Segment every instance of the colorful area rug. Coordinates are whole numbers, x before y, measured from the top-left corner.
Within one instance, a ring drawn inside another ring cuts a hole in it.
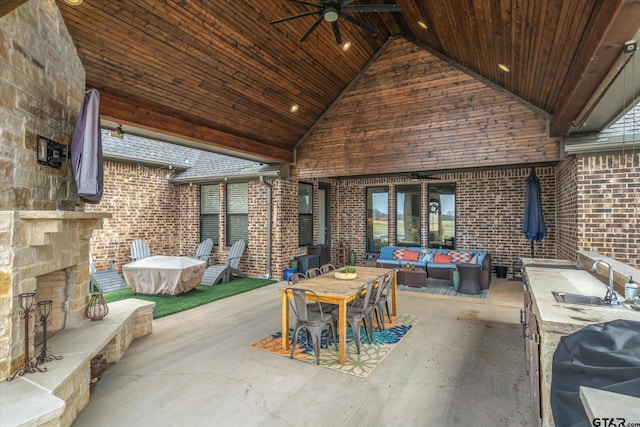
[[[398,285],[396,289],[403,291],[416,292],[429,294],[453,296],[460,297],[482,299],[487,299],[488,290],[482,290],[482,294],[472,295],[455,292],[451,281],[447,280],[428,278],[425,287],[414,287],[403,285]]]
[[[361,325],[361,353],[357,353],[351,329],[347,329],[347,359],[345,364],[338,364],[338,353],[333,343],[326,347],[328,332],[326,328],[322,337],[322,347],[320,353],[320,366],[356,376],[366,378],[400,342],[419,320],[420,316],[405,315],[401,314],[394,318],[391,324],[385,322],[385,330],[374,329],[373,338],[373,343],[369,343],[366,337],[365,329]],[[253,347],[283,356],[289,357],[291,350],[282,350],[282,332],[278,332],[250,345]],[[316,365],[316,360],[312,345],[307,342],[305,332],[300,332],[294,353],[294,359]],[[289,335],[293,334],[294,329],[290,328]]]

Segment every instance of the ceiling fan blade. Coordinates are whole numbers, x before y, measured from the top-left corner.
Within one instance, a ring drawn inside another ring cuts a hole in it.
[[[324,19],[322,15],[316,20],[316,21],[307,31],[302,37],[299,42],[303,42],[307,40],[312,32],[322,23]]]
[[[271,24],[276,24],[295,19],[311,15],[321,13],[318,11],[312,11],[310,12],[306,12],[301,14],[288,17],[268,22]]]
[[[321,8],[323,7],[322,4],[314,3],[302,0],[288,0],[288,1],[300,4],[302,4],[314,7]]]
[[[338,24],[338,21],[334,21],[333,23],[332,21],[332,26],[337,45],[341,45],[342,44],[342,40]]]
[[[377,36],[377,30],[365,23],[364,22],[352,17],[349,15],[344,15],[343,18],[348,21],[360,27],[368,32],[374,36]]]
[[[400,12],[401,10],[400,5],[377,4],[373,5],[362,5],[344,6],[343,9],[344,12]]]

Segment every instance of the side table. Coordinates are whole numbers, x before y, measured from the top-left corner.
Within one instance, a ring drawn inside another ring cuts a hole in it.
[[[457,267],[460,277],[460,283],[457,292],[465,294],[476,295],[481,293],[480,284],[479,286],[480,265],[468,263],[458,263]]]
[[[413,287],[425,287],[426,283],[427,275],[426,270],[419,268],[412,270],[402,268],[397,271],[397,283],[400,284]]]

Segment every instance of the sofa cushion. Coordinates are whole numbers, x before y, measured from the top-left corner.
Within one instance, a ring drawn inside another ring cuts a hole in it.
[[[385,267],[399,267],[403,263],[402,260],[394,260],[388,259],[384,260],[382,259],[378,259],[375,264]]]
[[[451,255],[451,259],[453,263],[469,263],[472,257],[470,252],[462,251],[450,251],[449,255]]]
[[[432,262],[427,264],[427,268],[430,269],[454,269],[458,266],[457,265],[453,263],[445,264],[447,263],[436,263]]]
[[[390,246],[381,247],[379,259],[388,260],[389,260],[393,259],[393,255],[395,248],[396,247]]]
[[[436,253],[433,259],[433,263],[438,264],[451,264],[452,262],[452,256],[443,254]]]
[[[393,259],[398,260],[404,259],[403,258],[403,257],[405,250],[404,248],[395,248],[395,249],[393,252]]]
[[[403,258],[402,259],[406,261],[419,261],[420,256],[420,252],[413,251],[409,250],[405,250],[403,254]]]
[[[425,264],[419,261],[412,261],[400,260],[399,263],[401,267],[408,266],[408,265],[417,267],[422,269],[423,271],[425,268]]]

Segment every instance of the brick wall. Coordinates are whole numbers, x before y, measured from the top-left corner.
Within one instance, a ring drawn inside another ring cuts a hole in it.
[[[557,245],[558,258],[577,261],[576,251],[578,248],[578,209],[577,203],[578,199],[577,186],[577,161],[574,155],[557,164],[556,173],[556,181],[557,185],[556,200]]]
[[[37,163],[36,152],[38,133],[65,145],[70,143],[85,89],[85,73],[54,0],[28,2],[0,18],[0,144],[0,210],[72,210],[77,198],[70,163],[66,163],[59,169]]]
[[[85,204],[85,212],[108,212],[112,214],[112,218],[104,220],[104,229],[95,231],[91,240],[91,254],[97,259],[96,266],[99,270],[108,268],[103,259],[116,259],[118,270],[125,264],[130,262],[130,243],[136,239],[145,240],[149,245],[152,254],[163,255],[176,255],[182,253],[181,241],[192,242],[180,225],[182,204],[190,205],[189,198],[180,199],[180,189],[167,180],[168,169],[157,169],[135,164],[116,163],[106,161],[104,165],[104,190],[101,202],[93,205]],[[188,216],[186,222],[190,224]]]
[[[136,239],[146,240],[153,254],[164,255],[184,254],[193,257],[200,241],[199,208],[199,185],[174,185],[167,178],[168,170],[164,168],[155,168],[134,164],[105,161],[104,166],[104,191],[101,203],[94,205],[86,205],[85,210],[89,212],[110,212],[113,218],[104,220],[104,228],[94,232],[91,242],[91,253],[97,259],[96,266],[98,270],[109,268],[107,260],[116,259],[118,272],[124,264],[130,262],[130,243]],[[266,225],[267,211],[266,206],[267,186],[253,179],[248,186],[249,207],[248,214],[248,240],[246,250],[239,266],[240,270],[249,274],[262,276],[266,274]],[[222,182],[219,186],[220,192],[220,246],[214,247],[215,263],[224,263],[229,250],[225,234],[226,186]],[[285,251],[284,258],[273,249],[275,260],[271,273],[279,277],[288,262],[289,253],[295,253],[294,249]],[[295,203],[295,241],[297,246],[297,184],[292,198],[288,185],[283,192],[290,198],[283,204]],[[280,221],[279,229],[286,235],[291,234],[291,226],[288,217]],[[276,180],[271,184],[282,198],[282,180]],[[279,237],[273,241],[279,245],[284,239]],[[272,223],[278,224],[277,218],[273,214]],[[277,234],[274,226],[274,237]]]
[[[422,191],[422,209],[425,213],[428,205],[428,184],[433,183],[452,182],[456,184],[456,247],[488,250],[492,255],[494,264],[510,266],[521,256],[531,256],[531,245],[521,232],[529,168],[449,173],[435,176],[437,181],[424,180],[418,181],[403,178],[329,179],[304,179],[317,189],[320,181],[330,184],[332,247],[331,259],[335,262],[338,243],[342,239],[356,252],[357,262],[364,262],[366,253],[366,186],[389,186],[389,242],[395,244],[395,190],[398,185],[420,184]],[[637,187],[640,177],[637,166],[640,161],[637,154],[633,165],[629,154],[566,159],[556,167],[537,167],[536,172],[541,184],[541,197],[548,236],[540,242],[534,242],[535,257],[575,259],[575,249],[597,251],[633,265],[637,263],[639,240],[637,210],[640,198]],[[106,162],[105,167],[105,194],[101,203],[87,208],[111,212],[115,217],[105,221],[105,229],[94,232],[92,251],[97,258],[117,258],[119,267],[128,261],[129,244],[135,237],[148,240],[153,253],[175,254],[179,253],[194,254],[199,240],[199,186],[174,186],[166,180],[166,171]],[[279,279],[292,258],[306,253],[306,247],[298,247],[298,227],[297,178],[268,180],[273,187],[272,236],[272,276]],[[250,274],[265,275],[267,266],[266,251],[267,187],[255,179],[249,183],[249,243],[239,268]],[[214,249],[217,263],[224,262],[228,249],[225,240],[225,220],[221,214],[221,246]],[[427,243],[428,217],[422,215],[422,245]],[[221,183],[221,212],[225,212],[225,186]],[[314,212],[317,222],[317,195],[314,199]],[[316,225],[314,243],[318,241]]]
[[[579,249],[597,252],[634,267],[640,267],[640,154],[632,153],[619,153],[577,157],[577,187],[578,233]]]
[[[531,251],[530,244],[521,231],[526,194],[526,181],[530,171],[528,168],[452,173],[437,175],[438,181],[419,180],[422,191],[422,244],[426,246],[428,230],[428,218],[425,214],[428,204],[428,183],[452,182],[456,184],[456,247],[465,249],[484,249],[492,253],[493,264],[511,266],[520,256],[530,256]],[[396,243],[395,228],[395,188],[399,185],[414,184],[418,182],[397,178],[369,178],[337,181],[332,189],[335,195],[337,217],[333,223],[334,239],[344,238],[356,255],[358,263],[364,261],[366,253],[366,186],[389,186],[389,240],[391,245]],[[541,241],[534,243],[535,257],[556,258],[555,195],[555,169],[551,167],[535,168],[541,187],[541,198],[548,236]]]

